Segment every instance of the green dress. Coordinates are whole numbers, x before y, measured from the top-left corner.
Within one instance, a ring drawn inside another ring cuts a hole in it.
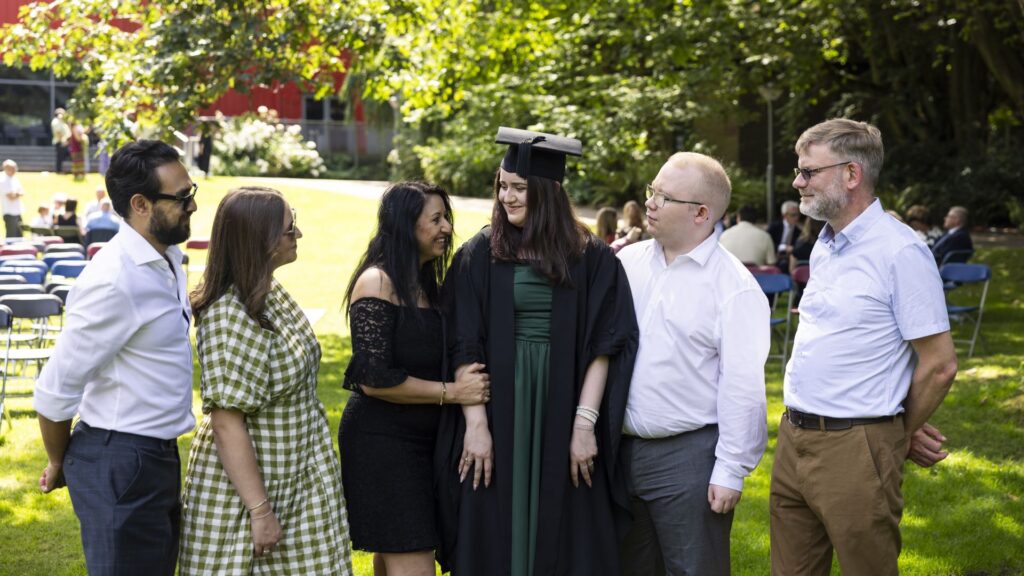
[[[547,280],[539,275],[528,265],[516,265],[514,273],[515,353],[513,454],[512,485],[512,576],[533,575],[536,547],[537,521],[539,508],[544,407],[549,381],[550,326],[552,290]]]
[[[266,330],[248,316],[234,287],[205,310],[197,331],[197,347],[202,374],[203,419],[193,441],[183,493],[182,534],[178,574],[211,576],[290,575],[351,576],[352,572],[347,518],[338,456],[333,447],[326,412],[315,391],[321,352],[314,333],[301,308],[275,279],[266,301],[265,313],[277,331]],[[243,412],[267,494],[282,529],[282,539],[270,554],[254,558],[249,513],[223,468],[213,436],[210,414],[214,408],[233,409]]]

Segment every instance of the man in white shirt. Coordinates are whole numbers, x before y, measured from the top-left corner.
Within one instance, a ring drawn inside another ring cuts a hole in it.
[[[105,180],[116,210],[125,217],[126,226],[87,266],[70,291],[64,328],[57,340],[55,352],[37,379],[34,403],[49,461],[39,481],[43,493],[67,484],[80,525],[88,573],[173,575],[178,551],[180,472],[177,437],[193,429],[191,348],[188,335],[191,316],[181,250],[175,245],[188,238],[196,188],[173,148],[161,142],[143,140],[127,144],[115,153]],[[71,434],[71,420],[77,412],[81,418]]]
[[[885,213],[873,191],[884,159],[881,133],[871,124],[835,118],[808,129],[797,141],[798,166],[793,184],[801,195],[800,212],[826,223],[810,257],[811,276],[800,303],[800,321],[784,382],[784,404],[788,407],[780,423],[770,491],[772,573],[776,575],[826,575],[830,570],[834,548],[843,574],[896,575],[901,542],[899,527],[903,506],[901,483],[905,457],[927,466],[941,458],[941,436],[925,422],[942,401],[956,374],[957,366],[941,282],[929,249],[912,230]]]
[[[52,142],[55,152],[55,173],[61,174],[63,161],[67,155],[67,143],[71,136],[71,128],[64,119],[65,113],[65,109],[57,107],[54,111],[54,115],[51,121],[51,128]]]
[[[0,175],[0,198],[6,231],[6,238],[22,237],[21,225],[22,213],[22,204],[21,199],[25,191],[16,175],[18,167],[15,161],[8,159],[2,163],[3,171]]]
[[[751,264],[759,266],[772,265],[776,264],[776,248],[769,233],[754,224],[756,217],[756,211],[752,206],[744,205],[737,212],[737,223],[723,231],[719,240],[723,247],[739,259],[743,264]]]
[[[100,205],[106,198],[106,191],[105,186],[100,185],[95,190],[95,199],[86,204],[84,217],[88,219],[91,215],[100,211]]]
[[[734,508],[740,498],[744,480],[757,465],[765,449],[767,437],[764,367],[769,348],[769,308],[765,295],[747,268],[719,244],[713,227],[729,205],[731,185],[720,163],[704,155],[680,152],[671,157],[648,188],[647,212],[648,230],[654,238],[627,247],[618,253],[629,279],[640,331],[640,342],[624,417],[622,452],[634,521],[623,548],[624,574],[634,575],[673,574],[728,574],[730,565],[729,542]]]

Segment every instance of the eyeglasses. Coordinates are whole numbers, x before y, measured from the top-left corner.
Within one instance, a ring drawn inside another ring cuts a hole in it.
[[[678,200],[667,196],[663,193],[655,190],[651,184],[647,184],[646,189],[646,197],[649,199],[654,199],[655,205],[659,208],[664,208],[665,204],[669,202],[684,204],[690,204],[700,206],[704,204],[701,202],[682,200]]]
[[[852,163],[852,161],[846,161],[835,164],[812,169],[804,168],[794,168],[794,176],[802,176],[805,182],[809,182],[814,175],[827,169],[839,166],[843,166]]]
[[[156,200],[167,200],[179,202],[186,208],[196,195],[198,188],[198,183],[193,183],[190,188],[190,192],[185,195],[174,195],[159,193],[153,193],[148,195],[149,198]]]
[[[283,233],[284,235],[293,236],[297,233],[297,215],[296,211],[293,207],[291,210],[292,218],[290,226]]]

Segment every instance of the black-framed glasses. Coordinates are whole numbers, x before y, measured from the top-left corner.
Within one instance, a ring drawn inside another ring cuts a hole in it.
[[[291,207],[292,220],[290,226],[282,233],[285,235],[294,236],[297,231],[297,214],[295,209]]]
[[[847,165],[853,162],[851,161],[846,161],[835,164],[812,169],[804,168],[794,168],[794,176],[802,176],[805,182],[809,182],[812,177],[816,174],[830,168]]]
[[[159,193],[153,193],[145,196],[155,200],[167,200],[179,202],[186,208],[196,195],[198,188],[198,183],[193,183],[188,194],[184,195],[174,195]]]
[[[663,208],[667,202],[696,205],[700,206],[705,204],[700,202],[684,200],[680,200],[669,197],[663,193],[655,190],[651,184],[647,184],[646,189],[646,197],[649,199],[654,199],[655,205],[659,208]]]

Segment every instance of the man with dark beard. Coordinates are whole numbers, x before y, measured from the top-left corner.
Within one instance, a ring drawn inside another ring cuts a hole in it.
[[[191,314],[179,243],[188,238],[196,188],[174,148],[162,142],[142,140],[125,145],[113,155],[105,182],[114,207],[127,224],[85,269],[69,293],[66,324],[57,341],[56,350],[37,380],[34,401],[49,462],[39,481],[44,493],[67,485],[79,522],[88,572],[92,575],[127,574],[173,575],[178,554],[180,473],[177,437],[193,429],[191,349],[188,336]],[[81,418],[71,434],[71,422],[76,412]]]

